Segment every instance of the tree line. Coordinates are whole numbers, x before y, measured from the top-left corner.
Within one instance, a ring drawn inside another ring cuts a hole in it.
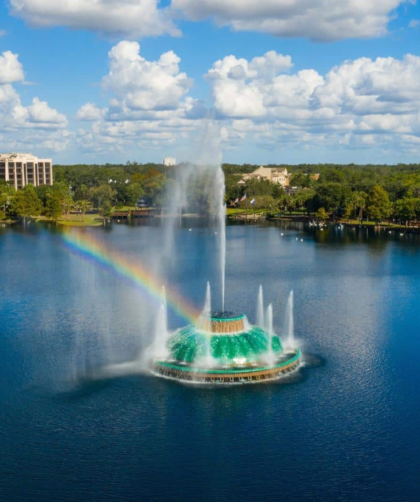
[[[420,220],[420,164],[390,166],[386,165],[344,165],[322,164],[286,166],[292,174],[289,190],[265,180],[249,179],[245,185],[239,183],[243,174],[253,172],[259,165],[223,164],[226,187],[226,202],[228,206],[249,207],[250,200],[254,199],[253,207],[271,214],[298,212],[316,216],[321,219],[333,218],[358,219],[368,218],[376,222],[392,218],[408,223]],[[116,207],[134,207],[142,198],[155,207],[162,207],[165,192],[170,192],[177,172],[186,166],[168,167],[158,164],[142,164],[128,162],[124,164],[54,166],[54,185],[35,187],[31,185],[17,191],[6,182],[0,182],[0,219],[14,219],[41,215],[54,220],[68,216],[73,211],[79,212],[83,217],[89,211],[94,211],[104,216],[110,216]],[[214,203],[209,188],[212,179],[203,170],[203,175],[191,179],[187,187],[190,210],[199,213],[212,212]],[[246,202],[237,202],[247,194]],[[315,173],[319,174],[319,180],[312,177]]]
[[[283,213],[300,212],[316,216],[321,219],[360,219],[366,218],[377,223],[391,218],[409,224],[413,221],[420,221],[420,164],[391,166],[363,165],[339,165],[320,164],[316,165],[299,165],[288,168],[292,174],[288,188],[284,189],[265,180],[248,180],[245,185],[237,185],[241,178],[240,166],[229,166],[225,172],[227,201],[238,201],[247,193],[247,201],[239,203],[240,208],[249,207],[249,199],[254,199],[254,209],[264,209],[273,214],[277,212]],[[319,174],[319,179],[314,179],[313,174]],[[245,172],[253,172],[247,166]]]
[[[110,217],[115,207],[122,206],[136,206],[141,198],[145,197],[158,203],[163,193],[165,178],[161,172],[154,168],[147,168],[143,172],[131,172],[113,167],[102,170],[100,166],[71,166],[67,167],[59,166],[54,170],[55,181],[53,186],[37,186],[29,185],[19,190],[4,181],[0,181],[0,220],[14,220],[31,216],[43,216],[56,221],[61,217],[68,218],[71,212],[75,211],[81,214],[83,222],[86,212],[93,211],[105,217]]]

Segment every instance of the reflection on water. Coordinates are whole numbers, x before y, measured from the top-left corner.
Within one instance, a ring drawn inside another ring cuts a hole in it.
[[[0,449],[0,500],[11,502],[96,500],[273,501],[281,497],[295,501],[420,501],[419,471],[420,431],[420,383],[418,319],[420,308],[420,245],[419,237],[394,235],[372,229],[316,229],[283,224],[236,224],[228,227],[226,292],[227,306],[234,311],[245,311],[253,323],[257,315],[256,295],[260,284],[264,285],[264,302],[273,304],[273,329],[285,337],[288,329],[285,320],[288,293],[294,291],[295,335],[305,354],[305,367],[287,380],[267,384],[221,388],[188,386],[142,374],[106,377],[100,374],[101,362],[123,363],[134,359],[147,346],[153,333],[148,329],[150,298],[109,272],[70,254],[62,245],[60,233],[32,225],[25,230],[0,228],[0,309],[2,316],[0,342]],[[219,303],[218,242],[213,229],[184,219],[174,235],[177,243],[175,266],[167,266],[171,286],[201,308],[208,278],[215,284],[213,304]],[[158,221],[153,226],[127,226],[82,230],[132,258],[149,264],[164,240]],[[174,312],[168,312],[171,330],[185,322]]]

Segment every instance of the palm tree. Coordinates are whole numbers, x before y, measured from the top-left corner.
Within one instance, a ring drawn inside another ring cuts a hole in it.
[[[77,207],[80,212],[81,210],[82,216],[82,220],[84,223],[84,218],[86,213],[91,207],[91,203],[87,200],[80,200],[79,202],[78,200]]]
[[[358,192],[354,192],[352,196],[352,202],[354,206],[355,209],[358,209],[358,213],[359,219],[362,223],[363,217],[363,212],[365,211],[366,207],[367,199],[367,195],[365,192],[359,191]]]

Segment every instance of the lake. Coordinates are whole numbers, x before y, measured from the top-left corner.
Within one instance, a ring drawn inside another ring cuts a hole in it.
[[[142,374],[102,381],[74,380],[75,373],[108,357],[123,362],[140,354],[150,341],[152,302],[145,288],[70,249],[59,231],[46,227],[0,228],[0,500],[7,502],[196,501],[382,501],[418,502],[420,498],[420,237],[362,229],[318,229],[282,224],[240,224],[227,226],[226,306],[255,320],[258,286],[263,285],[266,302],[273,302],[276,331],[282,336],[288,293],[294,291],[296,336],[305,355],[305,367],[287,380],[261,384],[220,387],[186,385]],[[207,280],[211,281],[215,308],[220,302],[217,237],[213,228],[185,220],[175,231],[172,254],[163,256],[164,238],[160,225],[128,226],[74,230],[155,273],[158,253],[168,282],[166,286],[199,308],[203,303]],[[179,312],[169,312],[172,329],[186,324]]]

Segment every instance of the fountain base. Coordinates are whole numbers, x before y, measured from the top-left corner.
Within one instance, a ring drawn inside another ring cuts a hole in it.
[[[225,384],[242,383],[251,383],[275,380],[285,376],[295,371],[299,368],[301,360],[301,351],[298,349],[291,353],[286,355],[279,360],[273,365],[269,366],[247,365],[249,366],[222,367],[207,369],[185,364],[180,364],[175,361],[157,361],[154,365],[153,372],[159,376],[185,382],[200,383]]]

